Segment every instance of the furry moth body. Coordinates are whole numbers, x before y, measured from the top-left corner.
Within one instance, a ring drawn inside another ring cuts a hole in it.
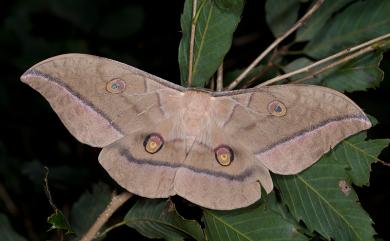
[[[299,173],[314,163],[325,153],[346,137],[371,127],[371,123],[361,109],[343,94],[324,87],[305,85],[282,85],[223,92],[215,92],[179,86],[127,65],[105,58],[81,54],[65,54],[42,61],[25,72],[21,79],[44,96],[67,128],[80,142],[103,149],[99,156],[99,162],[118,183],[130,192],[149,198],[158,198],[179,195],[194,203],[207,208],[225,210],[245,207],[260,199],[261,187],[268,193],[274,188],[270,172],[286,175]]]

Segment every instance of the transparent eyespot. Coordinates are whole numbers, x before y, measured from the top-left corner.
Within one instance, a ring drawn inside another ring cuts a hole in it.
[[[225,145],[221,145],[215,149],[215,157],[219,164],[223,166],[229,166],[234,159],[234,155],[233,151],[229,146]]]
[[[124,80],[118,78],[114,78],[116,79],[113,79],[108,82],[107,83],[106,88],[108,92],[116,94],[122,93],[125,89],[126,88],[126,84]]]
[[[268,104],[268,109],[269,113],[275,116],[276,116],[280,117],[286,115],[287,111],[287,109],[285,105],[282,102],[275,100]]]
[[[157,153],[163,147],[164,141],[162,137],[158,134],[153,133],[153,134],[148,135],[144,140],[143,144],[146,152],[150,153],[151,154]]]

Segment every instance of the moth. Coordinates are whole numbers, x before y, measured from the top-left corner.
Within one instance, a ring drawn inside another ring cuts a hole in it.
[[[66,54],[50,58],[33,66],[22,75],[21,79],[44,96],[71,134],[81,142],[91,146],[103,148],[98,158],[100,163],[114,180],[130,192],[149,198],[164,198],[177,195],[206,208],[228,210],[247,206],[260,199],[262,188],[267,194],[274,189],[270,172],[283,175],[297,174],[310,166],[344,138],[371,127],[370,121],[361,109],[350,99],[337,91],[320,86],[287,84],[239,90],[216,92],[203,89],[182,87],[122,63],[101,57],[82,54]]]

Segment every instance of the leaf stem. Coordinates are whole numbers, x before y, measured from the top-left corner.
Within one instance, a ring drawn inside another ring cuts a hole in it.
[[[124,225],[126,225],[126,221],[121,221],[123,222],[119,222],[107,228],[102,232],[98,235],[98,237],[102,237],[106,235],[107,233],[116,228],[120,227]]]
[[[188,87],[191,87],[192,85],[192,77],[193,67],[194,45],[195,39],[196,21],[196,16],[197,4],[197,0],[193,0],[192,20],[191,23],[191,31],[190,40],[189,59],[188,78]]]
[[[218,69],[216,83],[217,83],[216,86],[216,90],[218,91],[222,91],[223,87],[223,62],[219,67]]]
[[[351,54],[350,56],[351,56],[355,55],[351,53],[359,50],[363,52],[362,54],[366,53],[367,50],[361,50],[364,49],[368,49],[372,51],[378,48],[377,44],[382,41],[388,39],[386,38],[390,38],[390,33],[386,34],[353,47],[345,49],[337,53],[314,63],[305,67],[299,69],[283,75],[278,76],[262,83],[256,86],[257,87],[264,86],[272,84],[281,80],[283,80],[295,75],[306,72],[307,73],[311,71],[314,68],[325,63],[345,55]],[[362,55],[358,54],[353,57],[356,57]],[[348,60],[352,59],[353,58],[348,58]],[[342,62],[343,63],[346,61]]]
[[[115,193],[113,193],[111,201],[107,206],[105,210],[101,213],[95,222],[86,233],[80,240],[81,241],[89,241],[94,239],[101,228],[107,221],[118,208],[124,204],[127,200],[133,196],[133,194],[129,192],[126,191],[118,195]]]
[[[317,0],[307,13],[300,19],[295,23],[293,27],[292,27],[279,37],[266,49],[240,74],[227,88],[227,90],[231,90],[235,88],[248,74],[254,67],[260,63],[260,61],[264,59],[273,49],[277,47],[280,42],[281,42],[305,23],[319,8],[322,4],[323,4],[324,0]]]

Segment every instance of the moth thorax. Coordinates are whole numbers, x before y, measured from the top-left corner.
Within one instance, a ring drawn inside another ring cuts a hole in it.
[[[204,125],[207,123],[210,116],[209,112],[210,110],[210,95],[207,93],[195,91],[188,91],[184,99],[184,105],[185,107],[183,113],[183,118],[182,122],[183,126],[183,130],[187,135],[192,136],[196,136],[199,131],[203,129]]]

